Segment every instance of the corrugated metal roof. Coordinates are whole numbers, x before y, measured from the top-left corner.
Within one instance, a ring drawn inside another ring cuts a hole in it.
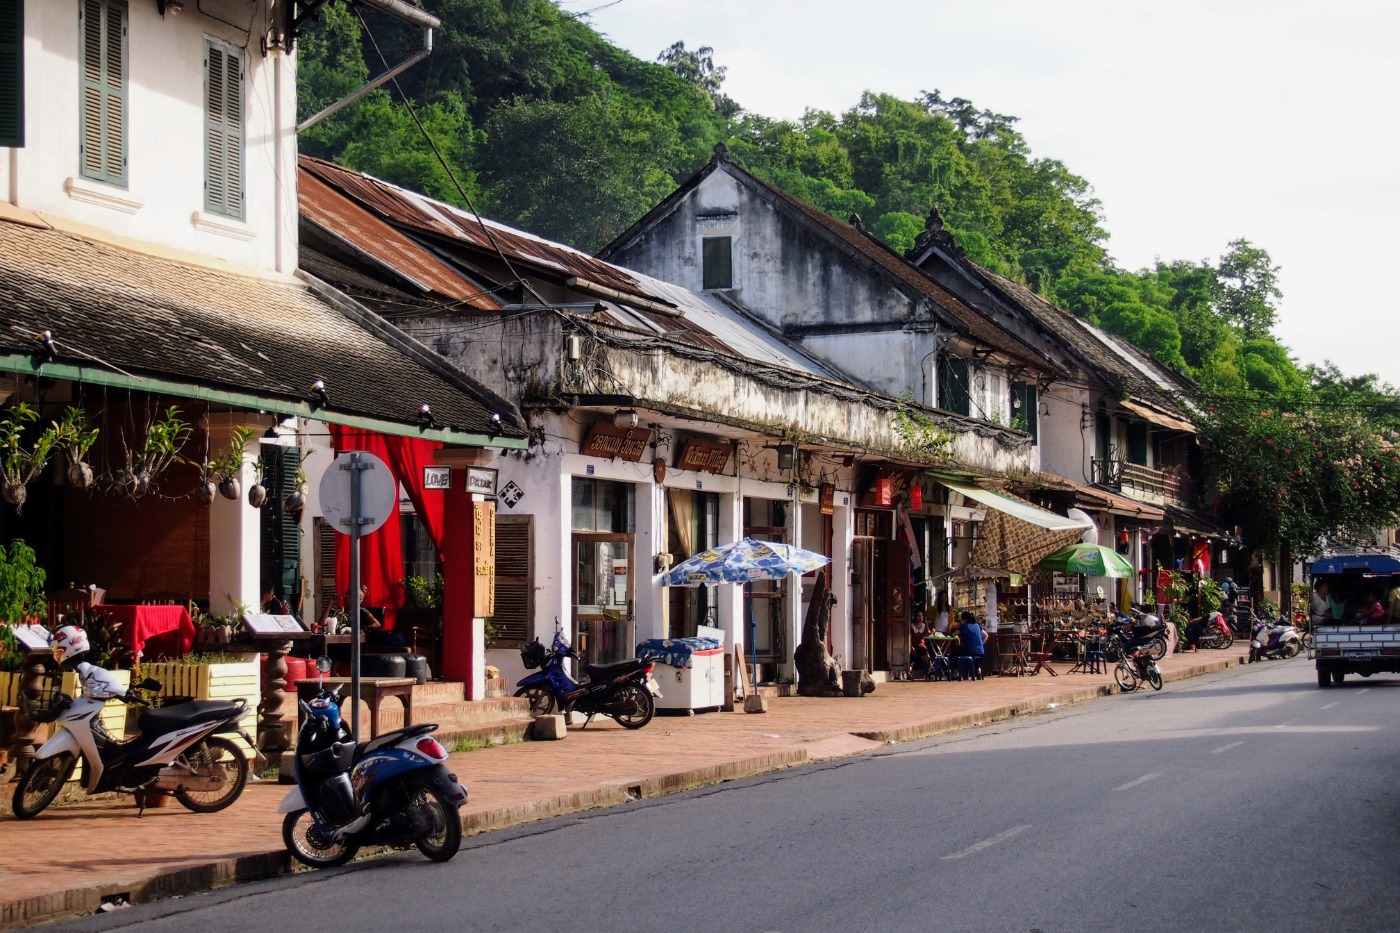
[[[465,211],[355,171],[307,156],[299,158],[303,177],[309,174],[395,225],[466,243],[478,249],[494,252],[497,247],[513,262],[551,270],[566,277],[575,277],[640,297],[649,298],[635,277],[624,270],[582,252],[488,220],[481,219]]]
[[[365,256],[390,268],[399,276],[416,285],[425,292],[448,299],[460,301],[477,310],[500,310],[501,304],[494,296],[483,294],[481,289],[428,251],[368,211],[356,209],[311,172],[303,171],[299,174],[298,198],[302,215]]]

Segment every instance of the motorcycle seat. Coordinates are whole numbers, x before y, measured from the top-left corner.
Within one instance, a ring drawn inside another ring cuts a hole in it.
[[[367,755],[379,749],[394,745],[407,738],[430,733],[438,728],[437,724],[427,723],[407,727],[382,734],[361,745],[357,746],[353,759],[356,764]]]
[[[639,659],[629,659],[607,664],[587,664],[585,669],[591,682],[606,682],[643,670],[652,662]]]
[[[230,719],[246,708],[246,704],[224,701],[192,701],[161,708],[144,710],[138,718],[138,727],[142,732],[153,733],[167,732],[184,726]]]

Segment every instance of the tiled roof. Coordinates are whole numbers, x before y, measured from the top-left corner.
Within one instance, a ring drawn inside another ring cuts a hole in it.
[[[500,413],[504,437],[524,437],[519,412],[398,330],[357,309],[345,298],[322,300],[306,283],[245,275],[138,252],[60,229],[41,229],[0,221],[0,353],[32,354],[35,333],[50,329],[59,351],[58,362],[295,402],[306,402],[312,382],[324,378],[333,412],[413,425],[421,404],[428,403],[439,426],[475,434],[493,433],[492,413]]]
[[[978,343],[1044,370],[1057,372],[1060,368],[1041,353],[940,285],[911,263],[871,235],[850,224],[836,219],[796,197],[756,177],[723,156],[717,157],[603,250],[599,255],[606,257],[652,224],[713,171],[720,170],[775,199],[789,215],[810,229],[814,228],[829,241],[834,240],[875,265],[882,273],[931,302],[950,325],[965,332]]]

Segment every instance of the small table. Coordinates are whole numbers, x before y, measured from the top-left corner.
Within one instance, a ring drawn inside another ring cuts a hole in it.
[[[1031,664],[1029,659],[1030,636],[1023,633],[1008,632],[1004,633],[999,632],[997,638],[999,669],[998,673],[1005,676],[1018,676],[1030,673]]]
[[[121,640],[136,653],[157,656],[181,657],[188,654],[193,645],[195,628],[186,606],[180,604],[168,605],[119,605],[103,604],[93,610],[106,614],[111,623],[121,623]]]
[[[370,738],[378,737],[378,716],[382,699],[389,696],[397,697],[404,707],[404,727],[412,725],[412,689],[417,683],[415,678],[362,677],[360,679],[360,698],[370,707]],[[319,694],[322,684],[329,686],[342,685],[348,689],[353,681],[347,677],[327,677],[322,680],[310,679],[296,680],[298,699],[308,702]],[[339,699],[342,704],[348,697],[348,691],[342,691]]]

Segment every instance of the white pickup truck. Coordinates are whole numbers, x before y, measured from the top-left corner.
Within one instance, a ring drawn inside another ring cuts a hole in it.
[[[1368,593],[1375,593],[1383,605],[1388,605],[1389,591],[1400,584],[1400,558],[1388,553],[1348,553],[1324,558],[1312,563],[1311,574],[1314,587],[1324,579],[1330,584],[1330,596],[1336,608],[1333,618],[1314,625],[1309,656],[1316,664],[1318,686],[1323,688],[1342,683],[1347,673],[1366,677],[1383,672],[1400,673],[1400,618],[1379,624],[1354,621],[1367,602]]]

